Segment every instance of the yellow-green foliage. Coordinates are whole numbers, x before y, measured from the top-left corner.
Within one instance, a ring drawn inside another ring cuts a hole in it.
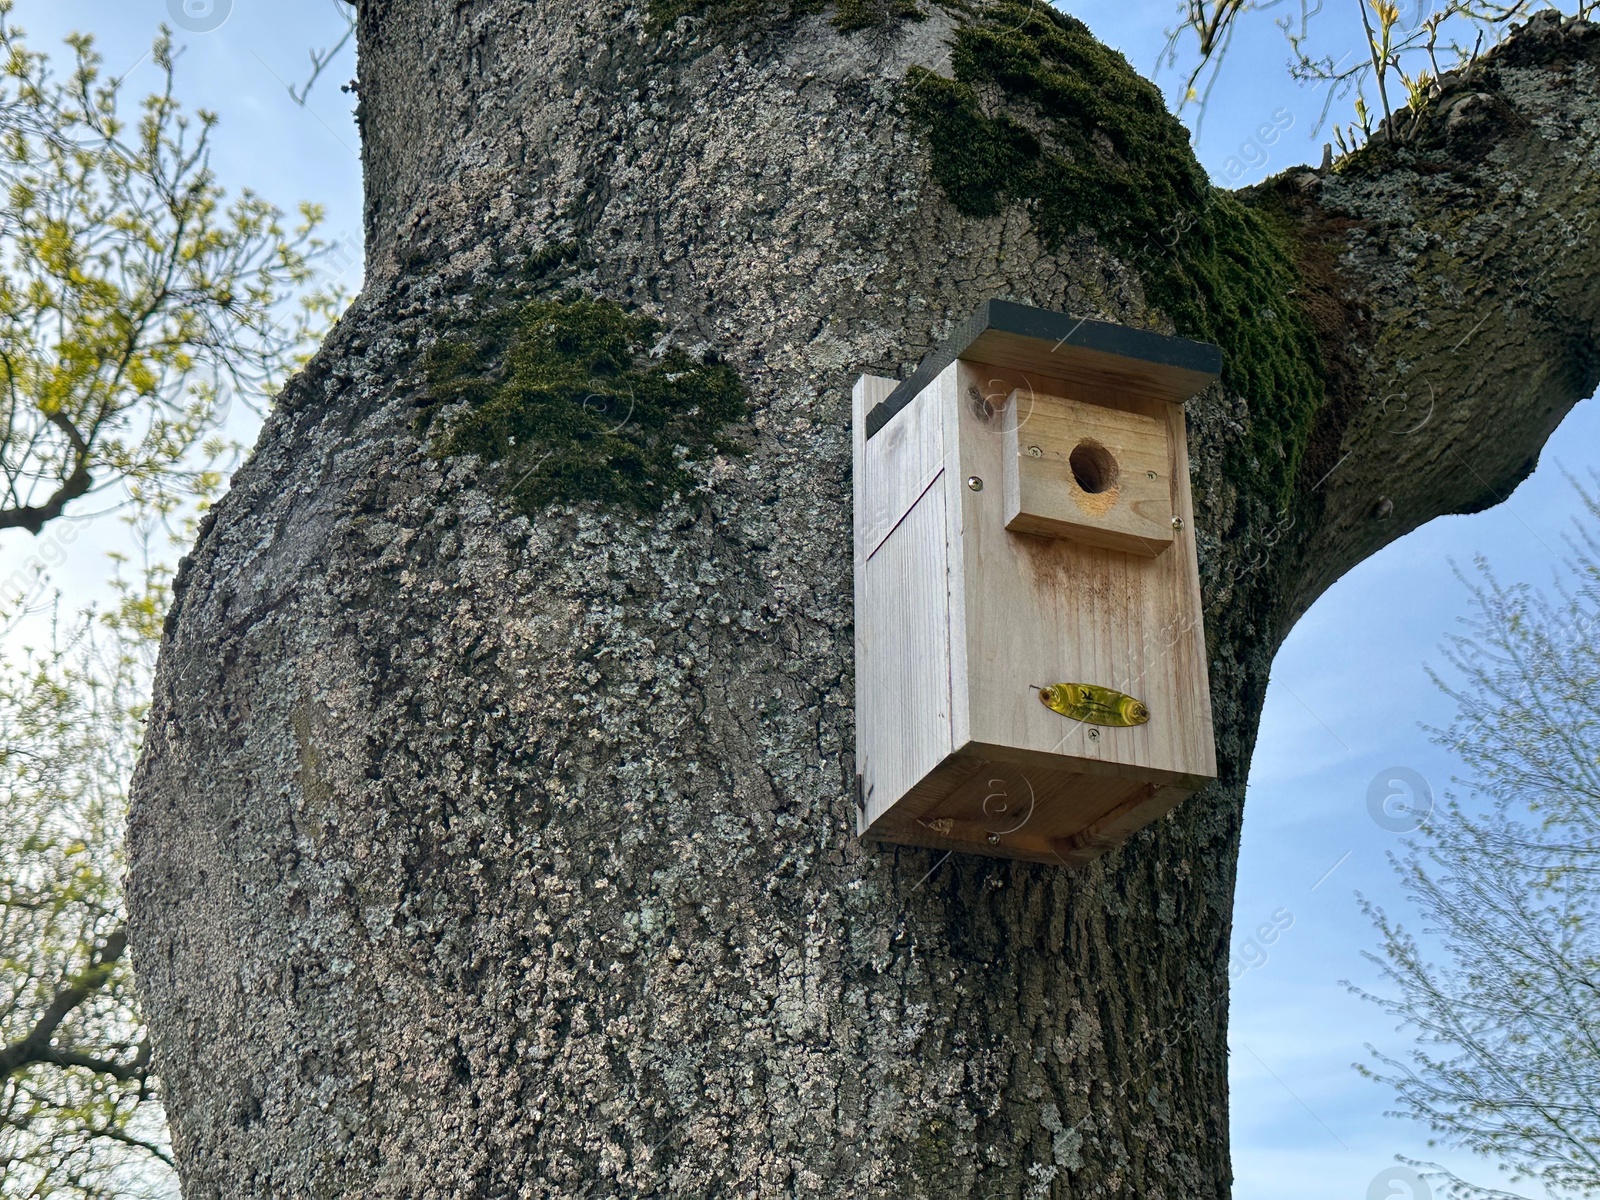
[[[119,81],[103,76],[91,38],[72,35],[64,73],[24,42],[8,0],[0,0],[0,381],[0,529],[39,532],[93,494],[106,506],[125,488],[135,514],[164,525],[221,488],[222,427],[231,395],[269,395],[332,321],[338,296],[309,293],[315,256],[329,248],[312,236],[321,214],[308,205],[293,229],[275,207],[248,192],[229,200],[208,167],[214,115],[188,115],[176,99],[170,40],[158,37],[150,55],[160,88],[131,107]],[[0,585],[0,628],[13,635],[0,666],[0,1197],[67,1198],[168,1194],[176,1188],[129,959],[121,886],[126,790],[144,731],[151,664],[170,597],[164,570],[147,567],[142,586],[117,579],[122,602],[98,621],[42,625],[52,644],[42,652],[22,647],[14,621],[40,599],[43,567],[71,538],[62,538],[15,568]],[[305,293],[298,314],[284,311],[296,293]]]
[[[308,204],[292,229],[277,208],[247,191],[229,202],[208,166],[214,115],[185,113],[173,95],[171,44],[165,34],[152,46],[152,61],[165,84],[131,117],[119,81],[105,78],[89,37],[69,37],[71,70],[60,78],[9,22],[10,2],[0,2],[0,182],[5,202],[0,224],[0,378],[8,403],[0,422],[0,528],[41,529],[90,492],[122,483],[144,500],[174,503],[221,487],[214,461],[229,451],[217,435],[231,394],[266,399],[311,349],[343,303],[337,293],[312,291],[314,258],[330,249],[313,235],[322,213]],[[299,311],[285,304],[301,292]]]
[[[1298,276],[1289,239],[1265,214],[1212,187],[1193,155],[1186,130],[1167,110],[1160,93],[1078,21],[1028,0],[1002,0],[965,11],[953,48],[953,80],[916,68],[908,76],[910,109],[926,131],[936,180],[955,206],[973,217],[992,216],[1009,203],[1023,204],[1052,248],[1083,229],[1105,241],[1140,271],[1149,300],[1168,314],[1180,334],[1215,342],[1225,351],[1224,383],[1250,404],[1250,435],[1232,464],[1242,473],[1259,472],[1258,489],[1280,503],[1289,495],[1322,393],[1316,335],[1293,295]]]
[[[661,329],[655,320],[614,303],[571,293],[502,308],[479,320],[465,336],[440,340],[426,356],[427,389],[418,422],[419,432],[434,431],[432,450],[439,456],[470,453],[496,465],[499,491],[530,514],[552,501],[587,499],[647,511],[659,510],[673,492],[688,492],[695,482],[683,463],[716,452],[738,452],[722,430],[746,415],[745,392],[736,374],[725,364],[695,361],[675,347],[654,358],[648,354]]]

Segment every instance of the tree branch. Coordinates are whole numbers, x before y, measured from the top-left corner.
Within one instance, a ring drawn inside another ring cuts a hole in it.
[[[5,1079],[27,1067],[43,1063],[84,1066],[98,1071],[104,1068],[106,1062],[52,1046],[55,1033],[64,1020],[107,982],[126,949],[127,931],[125,924],[117,927],[93,953],[86,968],[59,987],[47,1008],[24,1037],[0,1049],[0,1079]],[[149,1050],[142,1043],[133,1065],[127,1068],[115,1065],[107,1072],[119,1078],[131,1078],[148,1062]]]
[[[60,516],[68,503],[87,494],[93,484],[89,466],[89,448],[84,438],[63,412],[47,413],[46,419],[64,432],[72,447],[74,466],[71,472],[46,502],[40,505],[22,505],[10,508],[0,508],[0,530],[11,528],[23,528],[37,536],[46,524]]]
[[[1443,79],[1441,93],[1419,113],[1402,109],[1393,120],[1410,130],[1403,148],[1374,141],[1336,173],[1305,172],[1273,182],[1299,218],[1311,259],[1320,254],[1331,267],[1327,279],[1307,278],[1308,292],[1325,284],[1336,293],[1338,311],[1323,333],[1328,395],[1301,483],[1302,500],[1320,516],[1302,524],[1302,540],[1284,551],[1297,556],[1300,577],[1290,616],[1299,614],[1346,569],[1439,514],[1475,512],[1503,500],[1531,470],[1555,425],[1600,382],[1600,291],[1591,284],[1600,267],[1600,244],[1591,236],[1600,212],[1600,142],[1589,132],[1600,125],[1600,96],[1591,82],[1600,63],[1600,27],[1547,10],[1474,65]]]
[[[137,1137],[113,1125],[96,1125],[88,1128],[87,1132],[94,1137],[107,1139],[130,1147],[146,1153],[170,1167],[176,1167],[172,1155],[158,1143]]]
[[[52,1048],[38,1061],[66,1067],[79,1067],[122,1081],[143,1079],[147,1072],[151,1054],[149,1043],[147,1039],[139,1044],[132,1060],[126,1063],[65,1048]]]

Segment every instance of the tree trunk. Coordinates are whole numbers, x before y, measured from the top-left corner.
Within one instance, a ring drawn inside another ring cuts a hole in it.
[[[1022,2],[901,15],[902,3],[801,14],[719,1],[673,23],[618,0],[367,0],[360,8],[360,114],[366,169],[369,286],[313,363],[294,380],[180,573],[130,825],[133,943],[187,1196],[1227,1196],[1226,964],[1242,798],[1271,658],[1296,617],[1340,572],[1426,519],[1495,503],[1530,469],[1550,429],[1596,383],[1597,253],[1586,226],[1600,196],[1600,38],[1590,25],[1542,17],[1465,75],[1450,78],[1402,147],[1377,143],[1336,172],[1296,171],[1239,197],[1212,192],[1152,91],[1069,20]],[[904,375],[955,321],[994,296],[1223,342],[1225,381],[1189,403],[1191,454],[1221,779],[1117,852],[1072,870],[864,844],[853,834],[850,383],[860,371]],[[655,314],[674,344],[732,365],[750,394],[747,452],[691,463],[699,488],[653,512],[577,499],[519,511],[486,458],[441,454],[416,422],[428,344],[502,304],[512,278],[547,297],[569,286]]]

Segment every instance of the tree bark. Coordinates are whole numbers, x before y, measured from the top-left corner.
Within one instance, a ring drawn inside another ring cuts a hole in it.
[[[1553,425],[1596,384],[1597,255],[1586,224],[1600,197],[1600,37],[1590,25],[1541,18],[1443,90],[1405,147],[1374,146],[1337,172],[1294,171],[1241,198],[1277,211],[1294,241],[1324,389],[1286,498],[1260,486],[1238,448],[1271,413],[1225,385],[1190,402],[1191,458],[1222,778],[1119,851],[1074,871],[864,844],[853,834],[849,383],[859,371],[904,375],[952,324],[989,296],[1174,331],[1147,295],[1147,271],[1093,229],[1052,241],[1023,202],[972,216],[941,187],[905,91],[913,65],[950,73],[950,44],[971,10],[840,30],[827,12],[720,25],[715,11],[656,29],[639,7],[586,0],[394,0],[360,6],[361,112],[367,191],[368,289],[284,398],[179,575],[131,817],[129,897],[135,955],[187,1196],[1227,1196],[1227,949],[1245,777],[1272,656],[1298,614],[1345,569],[1431,517],[1495,503],[1529,470]],[[541,249],[577,246],[570,284],[656,314],[677,344],[720,354],[750,389],[749,454],[700,463],[703,496],[646,516],[581,502],[523,516],[495,495],[479,459],[433,456],[414,425],[419,352]],[[1032,120],[1023,102],[1000,93],[986,102]]]

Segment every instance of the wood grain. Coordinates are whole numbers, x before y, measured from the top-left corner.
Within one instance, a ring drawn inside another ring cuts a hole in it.
[[[874,439],[864,441],[862,420],[856,422],[856,532],[857,770],[861,777],[863,806],[857,817],[862,829],[937,767],[951,751],[947,516],[941,482],[943,430],[934,395],[926,395],[903,410]],[[855,402],[859,416],[875,391],[892,382],[864,377],[857,383]]]
[[[1000,415],[1004,453],[1005,528],[1014,532],[1064,538],[1148,557],[1156,557],[1172,546],[1174,505],[1167,423],[1151,416],[1058,396],[1017,389],[1010,394]],[[1098,490],[1087,490],[1073,462],[1077,453],[1097,467],[1110,467]]]
[[[952,634],[965,645],[966,669],[953,680],[955,705],[967,709],[969,741],[1069,757],[1086,763],[1112,762],[1178,777],[1209,777],[1215,769],[1196,559],[1191,537],[1177,538],[1171,552],[1151,559],[1065,540],[1010,532],[1004,528],[1004,492],[960,490],[960,552],[964,621]],[[1005,463],[1006,400],[1018,387],[1058,395],[1044,380],[1024,380],[1015,373],[957,363],[956,391],[983,399],[956,405],[961,476],[1000,477]],[[1094,729],[1067,720],[1037,702],[1036,687],[1059,682],[1095,683],[1134,695],[1152,711],[1148,724],[1128,729]],[[1178,485],[1180,516],[1187,512],[1187,472],[1179,472],[1183,413],[1162,400],[1123,401],[1122,411],[1169,423],[1168,454],[1164,473]]]
[[[1210,362],[1199,364],[1155,361],[1096,350],[1068,343],[1054,343],[991,328],[977,338],[961,357],[975,364],[1003,364],[1003,368],[1074,381],[1079,387],[1107,393],[1140,395],[1180,405],[1215,380],[1218,367]],[[1161,339],[1180,344],[1182,339]],[[1195,348],[1196,343],[1181,343]]]

